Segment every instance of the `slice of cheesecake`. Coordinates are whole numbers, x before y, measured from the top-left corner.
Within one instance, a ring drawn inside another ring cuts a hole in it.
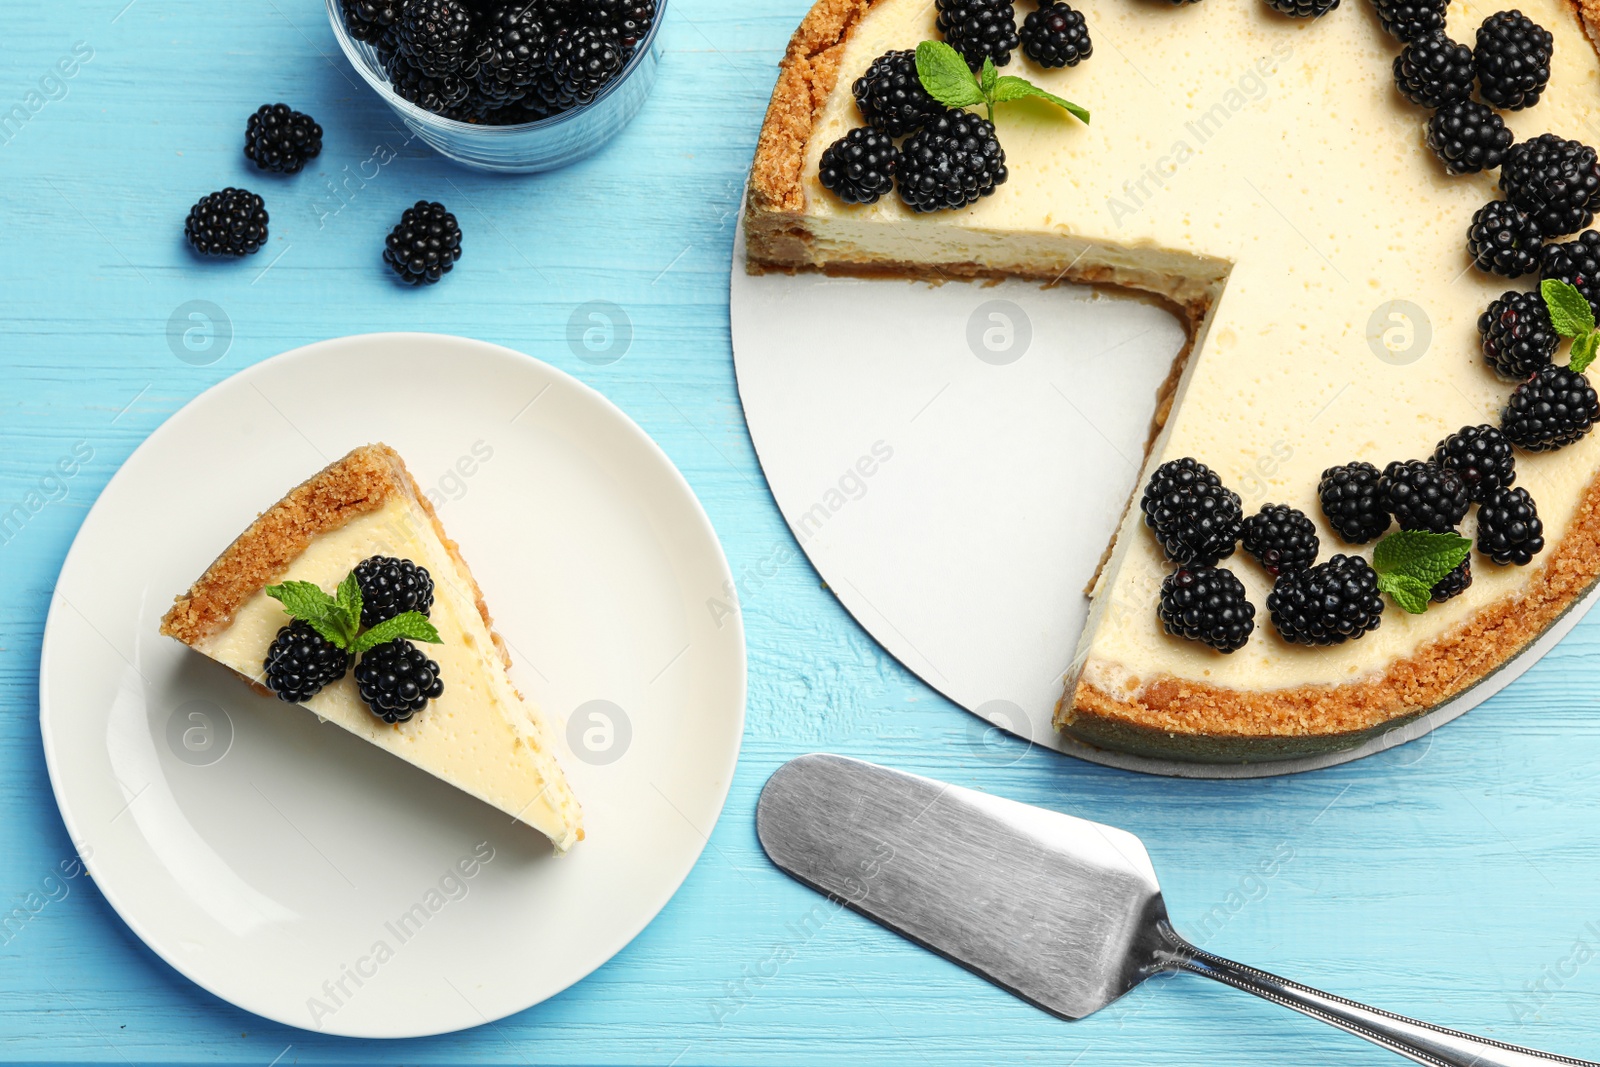
[[[438,664],[444,692],[405,722],[386,723],[362,701],[352,671],[303,702],[312,712],[544,833],[561,852],[583,837],[580,808],[554,755],[554,730],[539,710],[520,696],[506,673],[511,661],[470,571],[398,454],[383,444],[360,446],[287,494],[240,535],[173,606],[162,620],[161,631],[232,669],[266,695],[264,661],[278,631],[291,621],[282,604],[265,591],[268,585],[304,580],[331,594],[357,564],[373,556],[397,557],[426,568],[434,581],[434,598],[429,617],[441,640],[421,647]]]

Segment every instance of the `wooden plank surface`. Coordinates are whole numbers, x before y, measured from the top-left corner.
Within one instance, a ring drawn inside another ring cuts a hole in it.
[[[663,915],[612,962],[568,993],[509,1020],[459,1035],[393,1044],[337,1040],[267,1023],[201,992],[147,951],[84,878],[0,945],[0,1060],[118,1063],[507,1062],[550,1064],[1172,1064],[1388,1064],[1398,1060],[1311,1022],[1188,978],[1151,984],[1086,1022],[1057,1022],[849,913],[835,913],[768,865],[753,835],[752,808],[764,778],[785,759],[816,748],[856,755],[1122,825],[1149,842],[1176,921],[1214,950],[1393,1010],[1571,1054],[1600,1056],[1600,834],[1599,617],[1502,694],[1429,740],[1348,766],[1298,778],[1230,783],[1163,781],[1085,765],[1012,742],[986,744],[976,723],[883,654],[798,557],[745,590],[751,686],[744,756],[713,845]],[[8,4],[0,15],[0,114],[22,102],[79,42],[94,54],[0,145],[0,434],[0,503],[19,500],[80,441],[93,459],[0,550],[0,893],[23,897],[71,852],[43,767],[37,716],[39,638],[55,577],[80,521],[108,477],[151,430],[203,389],[251,363],[312,340],[374,330],[419,328],[508,344],[579,376],[613,399],[661,443],[703,499],[737,574],[793,544],[761,477],[740,412],[728,339],[726,295],[735,210],[776,62],[804,0],[672,0],[657,91],[635,124],[601,156],[557,174],[507,180],[456,169],[413,142],[342,62],[318,0],[76,0],[51,5]],[[401,208],[419,197],[446,201],[466,228],[465,260],[443,286],[400,292],[379,267],[383,235]],[[181,244],[182,216],[199,194],[246,182],[269,199],[272,245],[247,263],[200,265]],[[279,98],[315,114],[327,130],[325,154],[299,178],[272,181],[247,172],[238,148],[247,114]],[[565,340],[572,310],[596,298],[624,307],[635,331],[626,357],[603,368],[580,361]],[[233,331],[225,356],[204,367],[180,361],[169,344],[169,317],[192,299],[218,304]],[[383,145],[395,160],[334,191]]]

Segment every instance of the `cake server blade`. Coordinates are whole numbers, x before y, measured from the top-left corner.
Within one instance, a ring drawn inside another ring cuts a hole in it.
[[[1310,1015],[1430,1067],[1528,1067],[1554,1063],[1585,1067],[1600,1065],[1497,1042],[1380,1011],[1212,955],[1184,941],[1169,922],[1154,869],[1140,840],[1126,831],[848,758],[814,753],[781,766],[764,787],[757,809],[757,834],[773,863],[800,881],[1057,1016],[1075,1020],[1102,1008],[1154,973],[1183,972],[1201,975]]]

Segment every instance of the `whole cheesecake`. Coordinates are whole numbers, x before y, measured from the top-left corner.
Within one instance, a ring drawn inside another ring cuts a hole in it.
[[[1244,514],[1269,501],[1293,506],[1316,521],[1323,552],[1371,556],[1372,545],[1345,545],[1328,526],[1316,492],[1323,470],[1340,464],[1428,458],[1442,439],[1466,426],[1497,423],[1514,385],[1496,377],[1479,348],[1478,318],[1503,292],[1537,287],[1538,273],[1514,282],[1476,270],[1466,244],[1473,213],[1498,196],[1495,171],[1452,176],[1423,139],[1428,114],[1398,93],[1392,67],[1398,48],[1366,0],[1349,0],[1318,19],[1288,19],[1260,0],[1215,0],[1175,5],[1153,0],[1073,0],[1096,43],[1090,60],[1047,72],[1016,54],[1005,68],[1093,111],[1086,126],[1040,100],[1000,105],[994,119],[1009,178],[968,208],[917,214],[892,193],[869,205],[844,203],[819,182],[821,153],[862,121],[851,86],[881,54],[942,38],[929,0],[819,0],[791,39],[756,151],[744,219],[749,269],[891,275],[938,281],[1002,277],[1115,284],[1161,295],[1189,318],[1190,343],[1167,383],[1151,383],[1156,427],[1140,485],[1160,463],[1195,456],[1235,489],[1253,486]],[[1256,632],[1231,656],[1165,633],[1155,609],[1172,566],[1132,505],[1116,531],[1056,716],[1062,731],[1094,745],[1156,757],[1226,762],[1291,758],[1342,749],[1438,707],[1483,681],[1574,607],[1600,576],[1600,436],[1591,434],[1556,452],[1516,454],[1517,483],[1536,499],[1546,547],[1528,566],[1501,566],[1474,552],[1470,588],[1418,615],[1389,606],[1370,634],[1321,648],[1288,643],[1266,619],[1273,578],[1241,553],[1226,561],[1257,609]],[[1550,82],[1536,106],[1503,114],[1519,142],[1547,132],[1591,144],[1600,139],[1600,61],[1584,27],[1600,18],[1598,0],[1518,0],[1518,9],[1554,35]],[[1463,43],[1498,6],[1474,0],[1449,4],[1446,32]]]

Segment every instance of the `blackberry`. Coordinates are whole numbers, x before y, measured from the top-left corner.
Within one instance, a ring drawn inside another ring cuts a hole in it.
[[[1381,474],[1373,464],[1358,461],[1325,469],[1319,482],[1318,493],[1324,516],[1337,535],[1346,543],[1361,544],[1374,540],[1391,526],[1391,517],[1378,490]]]
[[[1023,53],[1041,66],[1048,68],[1074,66],[1092,55],[1092,44],[1084,15],[1063,2],[1045,3],[1025,16],[1019,36]]]
[[[1538,517],[1535,502],[1524,488],[1501,488],[1480,506],[1478,517],[1477,549],[1498,564],[1526,565],[1543,549],[1542,522]]]
[[[1481,504],[1494,492],[1513,483],[1516,476],[1512,446],[1499,429],[1489,425],[1467,426],[1440,441],[1433,455],[1433,463],[1460,476],[1471,501]]]
[[[545,29],[532,9],[513,4],[500,10],[491,20],[476,54],[475,85],[486,102],[499,106],[518,100],[532,87],[546,61],[549,39]]]
[[[596,93],[619,73],[624,63],[623,51],[615,35],[596,27],[576,27],[561,31],[552,42],[548,62],[549,70],[558,91],[557,96],[565,108],[585,104],[593,100]]]
[[[1158,616],[1167,634],[1201,642],[1223,653],[1232,653],[1245,645],[1254,629],[1255,607],[1248,601],[1242,581],[1228,569],[1204,565],[1180,567],[1162,582]]]
[[[1385,604],[1377,588],[1377,575],[1363,557],[1337,554],[1324,563],[1279,577],[1267,599],[1267,607],[1273,622],[1282,637],[1292,643],[1319,646],[1334,644],[1362,636],[1379,625]]]
[[[202,198],[192,207],[186,219],[184,233],[190,245],[198,252],[205,255],[228,255],[240,257],[257,252],[267,240],[269,216],[259,195],[240,188],[228,187]]]
[[[1185,457],[1166,462],[1155,469],[1146,486],[1140,504],[1146,525],[1150,527],[1169,558],[1180,565],[1213,564],[1233,553],[1242,529],[1242,510],[1239,496],[1222,485],[1220,478],[1205,465],[1192,458]]]
[[[1474,71],[1472,53],[1468,47],[1449,39],[1442,30],[1423,35],[1408,43],[1393,62],[1394,77],[1400,92],[1413,103],[1428,108],[1438,108],[1452,101],[1465,98],[1471,93]]]
[[[1269,504],[1243,522],[1241,543],[1246,552],[1255,557],[1271,575],[1305,569],[1315,562],[1320,546],[1314,522],[1300,510],[1282,504]]]
[[[1586,230],[1571,241],[1544,245],[1540,276],[1545,279],[1558,279],[1572,285],[1580,291],[1600,315],[1600,231]],[[1539,301],[1542,307],[1542,300],[1535,294],[1529,294]]]
[[[897,178],[899,196],[916,213],[964,207],[991,193],[1008,179],[1005,156],[990,122],[966,111],[950,111],[936,118],[904,142]]]
[[[433,604],[434,584],[427,569],[410,560],[384,556],[372,556],[356,565],[353,572],[362,595],[361,626],[368,627],[405,612],[415,611],[428,616]]]
[[[263,105],[248,119],[244,153],[261,170],[290,174],[299,172],[309,160],[314,158],[321,152],[323,129],[309,115],[290,109],[284,102],[273,105]]]
[[[1428,460],[1393,461],[1385,468],[1378,487],[1380,497],[1402,530],[1418,530],[1443,533],[1452,531],[1466,515],[1471,502],[1464,479],[1454,470]]]
[[[457,72],[466,60],[474,28],[472,10],[461,0],[404,0],[398,24],[399,49],[422,74],[435,78]]]
[[[614,31],[624,50],[631,52],[649,31],[657,16],[656,0],[588,0],[585,6],[588,24]]]
[[[1428,34],[1444,30],[1448,0],[1375,0],[1375,6],[1383,31],[1402,41],[1410,42]]]
[[[1469,99],[1461,99],[1445,104],[1430,119],[1427,125],[1426,142],[1452,174],[1466,174],[1499,167],[1513,141],[1513,135],[1499,114],[1483,104]]]
[[[1541,369],[1514,391],[1501,416],[1501,430],[1513,444],[1529,452],[1555,451],[1586,436],[1600,417],[1600,399],[1584,375],[1564,366],[1552,365]]]
[[[900,163],[901,153],[889,136],[870,127],[860,127],[850,131],[827,148],[821,156],[819,177],[821,184],[847,203],[871,204],[892,190],[894,174]]]
[[[1589,225],[1600,206],[1600,162],[1594,149],[1577,141],[1564,139],[1546,132],[1535,138],[1517,143],[1507,153],[1501,168],[1499,185],[1508,200],[1529,214],[1544,237],[1553,238],[1578,231]]]
[[[403,54],[395,53],[386,66],[391,86],[397,95],[423,109],[438,114],[444,114],[464,104],[471,93],[472,84],[455,72],[436,79],[418,70]]]
[[[1339,0],[1266,0],[1269,6],[1283,15],[1298,18],[1317,18],[1338,7]]]
[[[1006,65],[1020,41],[1014,19],[1012,0],[934,0],[938,13],[936,23],[946,42],[963,56],[974,70],[981,67],[985,58],[991,59],[996,67]]]
[[[863,119],[873,128],[891,137],[899,137],[919,130],[930,121],[944,113],[946,109],[928,94],[917,73],[914,50],[889,51],[877,58],[853,85],[852,92]]]
[[[1554,329],[1546,303],[1538,292],[1508,291],[1492,303],[1478,319],[1478,330],[1485,359],[1499,376],[1514,381],[1524,380],[1551,362],[1560,340]],[[1564,246],[1546,246],[1544,250],[1547,270],[1553,248]]]
[[[353,672],[360,696],[374,714],[390,724],[407,721],[444,692],[438,664],[405,638],[397,638],[366,651]]]
[[[352,38],[375,45],[386,36],[399,17],[401,0],[343,0],[342,7],[346,29]]]
[[[456,218],[439,202],[420,201],[405,210],[400,221],[387,237],[383,259],[402,281],[411,285],[433,284],[451,270],[461,255],[462,232]]]
[[[576,4],[570,0],[532,0],[529,6],[552,36],[564,29],[585,24],[585,20],[581,17]]]
[[[1550,79],[1550,66],[1553,50],[1553,35],[1516,9],[1488,16],[1477,31],[1474,61],[1480,93],[1484,100],[1495,107],[1516,110],[1535,106]]]
[[[325,686],[343,677],[350,666],[350,653],[325,638],[305,621],[295,620],[279,630],[269,649],[263,665],[266,685],[281,700],[297,704],[308,700]]]
[[[1533,219],[1508,201],[1496,200],[1488,203],[1474,214],[1468,233],[1467,249],[1477,269],[1513,279],[1538,269],[1542,250],[1541,232]]]
[[[1472,583],[1471,559],[1469,555],[1455,568],[1434,584],[1430,592],[1430,600],[1436,603],[1442,603],[1464,592]]]

